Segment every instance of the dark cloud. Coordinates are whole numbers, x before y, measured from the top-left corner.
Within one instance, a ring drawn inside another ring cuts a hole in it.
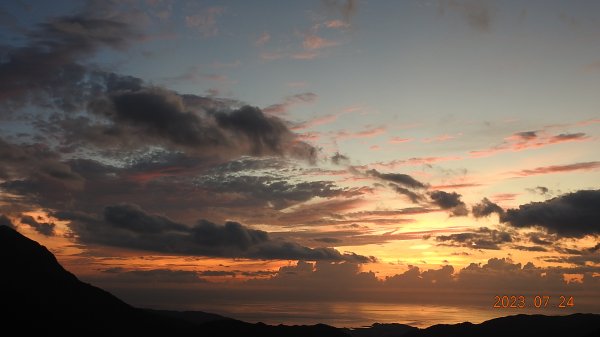
[[[5,215],[4,214],[0,214],[0,226],[6,226],[14,229],[15,227],[11,220]]]
[[[423,200],[424,196],[421,194],[402,187],[395,184],[390,183],[389,186],[393,188],[392,189],[398,193],[407,197],[414,203],[418,203],[418,202]]]
[[[528,237],[530,242],[535,244],[537,245],[541,245],[546,246],[551,245],[557,240],[556,236],[552,235],[548,235],[544,233],[539,233],[533,232],[535,233],[527,233],[527,237]]]
[[[435,237],[436,241],[441,242],[448,243],[455,246],[460,246],[475,249],[481,249],[500,250],[500,245],[514,241],[513,240],[511,234],[507,232],[486,228],[488,227],[482,227],[477,230],[472,232],[458,233],[446,235],[442,235]]]
[[[534,202],[519,206],[519,209],[508,209],[501,218],[502,221],[514,227],[520,228],[537,226],[545,229],[550,233],[554,233],[564,237],[573,237],[577,238],[589,235],[596,235],[600,234],[600,209],[598,206],[600,203],[600,190],[583,190],[566,194],[541,202]]]
[[[164,91],[134,91],[113,96],[112,101],[114,108],[115,119],[138,126],[149,134],[168,139],[174,143],[189,146],[220,146],[224,144],[225,139],[218,129],[207,125],[195,114],[191,112],[183,111],[184,107],[180,97],[172,93]]]
[[[488,198],[483,198],[481,202],[477,204],[472,207],[472,214],[477,218],[485,217],[490,215],[493,213],[498,213],[496,214],[501,215],[505,212],[500,206],[492,202]]]
[[[365,173],[370,176],[386,181],[398,184],[409,188],[418,189],[422,189],[426,187],[426,185],[418,181],[410,176],[411,175],[396,173],[382,173],[374,169],[365,171]]]
[[[457,216],[466,216],[468,213],[465,203],[460,199],[461,195],[455,192],[450,193],[439,190],[428,193],[433,202],[441,208],[445,210],[451,210],[452,215]]]
[[[514,134],[515,136],[524,140],[529,140],[534,139],[538,137],[537,132],[538,131],[526,131],[522,132],[518,132]]]
[[[336,165],[344,165],[349,163],[349,157],[346,156],[337,152],[332,156],[331,157],[331,162]]]
[[[92,14],[77,14],[53,19],[26,33],[26,38],[30,41],[26,46],[16,47],[5,52],[0,68],[3,79],[0,85],[0,100],[5,101],[9,99],[14,102],[28,100],[48,102],[67,110],[71,110],[82,103],[79,99],[91,88],[80,87],[80,81],[84,79],[86,72],[85,67],[76,63],[85,57],[89,57],[101,47],[122,48],[140,35],[130,25],[113,19],[96,16]],[[68,95],[76,92],[80,95]]]
[[[535,194],[546,195],[550,192],[549,188],[542,186],[537,186],[533,188],[528,188],[527,191],[528,191]]]
[[[235,271],[215,270],[206,270],[198,272],[198,275],[206,277],[214,277],[231,276],[235,277],[236,276],[236,272]]]
[[[208,281],[200,278],[201,274],[194,271],[163,269],[133,270],[124,270],[121,268],[111,268],[102,271],[105,273],[110,274],[112,279],[122,282],[128,282],[142,284],[170,283],[174,284],[191,283],[203,283]]]
[[[339,242],[343,241],[337,238],[329,237],[321,237],[319,238],[315,238],[312,240],[329,244],[341,243]]]
[[[52,236],[55,234],[54,230],[56,225],[53,223],[37,222],[33,217],[29,216],[23,216],[20,220],[21,222],[30,226],[35,230],[40,233],[47,236]]]
[[[546,252],[547,250],[545,247],[541,246],[529,246],[515,245],[511,247],[514,249],[525,251],[540,252]]]
[[[331,248],[310,248],[288,241],[272,239],[267,232],[249,228],[237,222],[229,221],[222,225],[216,224],[206,220],[199,220],[194,226],[187,226],[157,215],[149,215],[136,206],[127,205],[105,207],[104,217],[100,219],[86,214],[67,212],[58,212],[54,214],[58,218],[71,221],[70,227],[75,232],[82,243],[93,243],[128,248],[175,254],[183,254],[203,256],[251,258],[258,259],[285,259],[326,260],[341,261],[345,260],[363,263],[372,261],[374,258],[348,253],[343,253]]]

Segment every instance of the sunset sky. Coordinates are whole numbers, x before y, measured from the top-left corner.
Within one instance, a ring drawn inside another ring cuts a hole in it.
[[[0,215],[0,221],[48,247],[65,267],[83,280],[108,290],[135,306],[203,310],[273,323],[324,322],[344,326],[409,317],[412,324],[424,325],[431,314],[449,322],[522,313],[600,312],[600,1],[366,1],[338,0],[316,1],[22,1],[0,4]],[[495,295],[522,295],[575,296],[576,307],[564,309],[492,309]]]

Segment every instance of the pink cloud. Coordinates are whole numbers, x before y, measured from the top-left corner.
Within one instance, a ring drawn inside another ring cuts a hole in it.
[[[269,33],[265,31],[256,39],[255,44],[255,45],[259,46],[263,46],[269,42],[271,38],[271,37]]]
[[[218,35],[217,17],[221,15],[226,9],[222,7],[210,7],[196,14],[185,17],[185,22],[188,27],[197,29],[204,37],[210,37]]]
[[[334,137],[338,139],[350,139],[369,138],[377,136],[386,133],[386,127],[376,127],[358,132],[350,132],[342,130],[334,133]]]
[[[438,162],[451,161],[464,159],[459,156],[448,156],[446,157],[415,157],[407,159],[399,159],[386,162],[378,162],[368,165],[369,168],[385,168],[392,169],[401,166],[412,166],[417,165],[430,164]]]
[[[488,149],[473,151],[470,152],[470,156],[476,158],[490,156],[502,152],[516,152],[536,148],[540,148],[548,145],[576,141],[585,141],[591,138],[584,133],[572,133],[553,135],[544,134],[539,131],[526,131],[512,134],[511,136],[505,138],[504,142]]]
[[[591,119],[583,121],[582,121],[576,124],[579,126],[586,126],[598,123],[600,123],[600,119]]]
[[[266,113],[281,115],[286,114],[290,108],[296,105],[301,104],[306,104],[315,102],[319,96],[317,94],[310,92],[307,92],[298,94],[286,97],[283,102],[270,105],[262,110]]]
[[[310,50],[309,51],[305,51],[294,53],[291,56],[292,59],[305,60],[310,60],[315,58],[319,55],[317,52]]]
[[[495,194],[490,197],[493,202],[499,203],[507,201],[512,201],[520,194],[512,193],[498,193],[500,194]]]
[[[333,29],[337,29],[348,28],[350,25],[347,23],[340,20],[328,20],[330,21],[326,21],[323,25],[327,28]]]
[[[564,165],[555,165],[542,167],[538,167],[533,169],[527,169],[515,172],[510,173],[515,174],[518,176],[528,176],[544,174],[560,173],[565,172],[580,171],[584,171],[595,170],[600,168],[600,161],[595,161],[593,162],[584,162],[572,164]]]
[[[393,137],[389,139],[388,143],[393,144],[398,144],[403,143],[410,142],[414,139],[410,138],[394,137]]]
[[[382,148],[378,145],[373,145],[368,148],[374,151],[380,150]]]
[[[426,138],[421,141],[427,143],[436,142],[442,142],[454,139],[456,138],[455,136],[444,134],[445,135],[440,135],[435,137],[427,138]]]
[[[325,39],[318,36],[314,34],[308,34],[304,37],[303,46],[304,48],[308,50],[313,50],[320,49],[328,47],[335,46],[339,44],[339,42],[334,41]]]

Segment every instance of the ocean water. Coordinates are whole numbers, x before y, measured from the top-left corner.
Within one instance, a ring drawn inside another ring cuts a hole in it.
[[[310,324],[323,323],[338,327],[353,327],[368,326],[376,322],[383,323],[400,323],[422,328],[437,324],[452,324],[468,321],[474,323],[479,323],[493,318],[518,314],[545,314],[550,315],[575,313],[572,311],[566,311],[526,309],[511,310],[486,307],[465,307],[405,304],[367,303],[347,303],[343,302],[333,303],[274,303],[258,303],[212,304],[208,307],[196,306],[187,309],[206,311],[220,314],[249,322],[263,322],[269,324]]]

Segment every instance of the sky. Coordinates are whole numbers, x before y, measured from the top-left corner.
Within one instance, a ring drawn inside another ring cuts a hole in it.
[[[408,323],[423,326],[437,322],[475,321],[518,313],[600,312],[600,151],[600,3],[592,1],[373,1],[335,0],[313,1],[22,1],[0,3],[0,221],[47,246],[65,267],[84,280],[108,290],[132,304],[143,307],[203,310],[269,323],[328,323],[340,326],[356,326],[377,321]],[[524,296],[528,308],[493,308],[495,296]],[[532,308],[535,296],[551,296],[548,308]],[[573,297],[576,305],[558,309],[560,296]]]

